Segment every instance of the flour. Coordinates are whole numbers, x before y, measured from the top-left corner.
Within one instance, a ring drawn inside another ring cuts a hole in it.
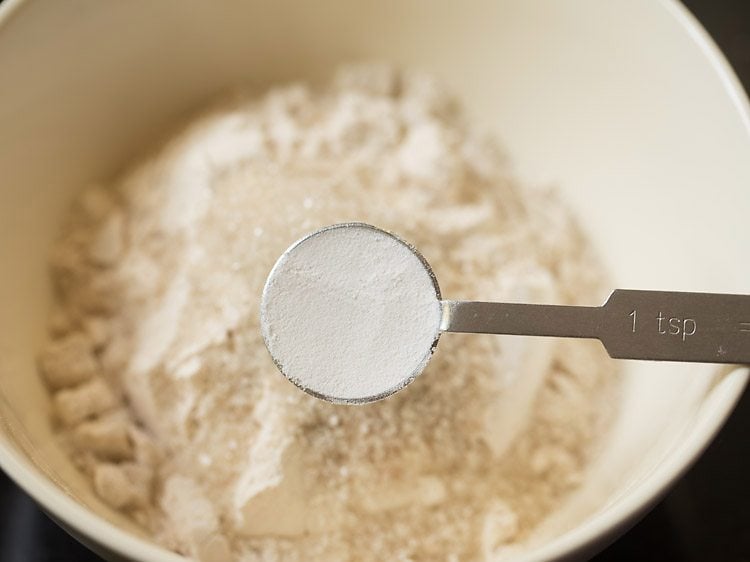
[[[401,389],[420,373],[429,359],[438,338],[441,318],[440,295],[434,280],[422,261],[409,246],[396,238],[366,225],[351,224],[327,229],[301,241],[282,256],[274,267],[265,286],[261,308],[261,323],[267,347],[286,377],[311,394],[337,402],[363,402],[375,400]]]
[[[205,561],[496,560],[550,538],[535,534],[540,523],[575,492],[609,425],[618,384],[611,365],[597,343],[453,334],[444,340],[422,375],[402,391],[382,401],[355,407],[325,403],[305,394],[279,375],[264,345],[259,324],[261,295],[267,273],[291,241],[326,225],[361,220],[400,234],[420,249],[451,298],[598,304],[601,295],[600,267],[555,193],[520,188],[494,145],[465,124],[454,100],[430,78],[381,66],[344,69],[320,92],[298,84],[275,89],[262,97],[225,104],[201,116],[112,185],[89,187],[75,204],[51,260],[57,299],[50,317],[50,341],[38,364],[53,397],[60,438],[103,502],[131,516],[164,546]]]

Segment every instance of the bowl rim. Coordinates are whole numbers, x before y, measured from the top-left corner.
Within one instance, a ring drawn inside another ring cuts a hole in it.
[[[635,493],[619,498],[615,504],[573,529],[528,553],[521,553],[518,562],[528,562],[566,558],[608,542],[625,530],[657,502],[668,490],[695,462],[710,443],[727,420],[750,380],[750,368],[740,367],[725,376],[723,382],[728,382],[727,394],[706,417],[703,429],[685,442],[688,446],[640,482]],[[30,470],[29,462],[8,437],[0,439],[0,468],[46,512],[71,530],[90,540],[96,545],[128,559],[146,562],[186,562],[186,558],[163,547],[128,532],[88,509],[55,484],[35,467]],[[750,104],[746,93],[734,71],[712,38],[688,9],[677,0],[658,0],[653,6],[665,10],[679,28],[686,33],[706,59],[729,98],[744,129],[750,138]],[[0,31],[20,10],[30,0],[6,0],[0,4]]]

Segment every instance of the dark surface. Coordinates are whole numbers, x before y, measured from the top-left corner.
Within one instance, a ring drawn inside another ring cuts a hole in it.
[[[750,392],[746,392],[727,424],[705,454],[658,506],[628,533],[595,558],[596,562],[637,561],[701,561],[750,562],[750,444],[747,437],[750,429]],[[37,508],[32,501],[0,473],[0,562],[91,562],[101,560],[71,538]],[[713,36],[731,62],[746,88],[750,88],[750,0],[690,0],[685,2]]]

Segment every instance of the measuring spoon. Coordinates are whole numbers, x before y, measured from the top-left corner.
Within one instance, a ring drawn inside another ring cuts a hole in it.
[[[750,295],[615,289],[602,306],[583,306],[442,300],[435,275],[425,258],[412,246],[393,234],[364,223],[344,223],[317,230],[294,244],[281,256],[268,277],[261,300],[261,328],[265,342],[277,366],[289,380],[312,395],[335,403],[364,403],[383,398],[403,388],[424,369],[436,346],[440,333],[465,333],[582,338],[598,339],[612,358],[621,359],[750,364]],[[406,264],[410,269],[402,279],[382,281],[384,296],[413,282],[415,299],[429,292],[425,307],[434,307],[437,314],[425,316],[425,331],[393,332],[391,341],[381,332],[368,339],[366,349],[338,349],[343,332],[335,330],[373,330],[378,318],[365,309],[359,324],[355,310],[339,310],[347,297],[342,293],[326,307],[306,307],[307,296],[321,288],[344,287],[342,277],[351,275],[369,279],[388,269],[390,253],[373,251],[374,245],[391,244],[394,259],[403,259],[405,249],[413,259]],[[362,365],[356,361],[366,350],[370,357],[378,357],[371,347],[380,343],[384,365],[397,351],[398,338],[410,337],[419,332],[421,349],[394,366],[390,363],[388,376],[372,378],[372,361]],[[331,330],[328,349],[318,344],[306,357],[295,353],[312,330]],[[328,252],[340,250],[340,257],[327,269],[314,262],[317,255],[312,249],[325,243]],[[284,279],[293,275],[302,281],[306,292],[291,296]],[[284,329],[281,320],[295,314],[294,330]],[[316,377],[311,374],[326,368],[325,362],[332,370]],[[340,325],[330,321],[341,313]]]

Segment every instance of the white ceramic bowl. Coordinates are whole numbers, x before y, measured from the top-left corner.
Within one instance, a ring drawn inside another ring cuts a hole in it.
[[[219,92],[240,85],[255,87],[293,78],[319,78],[340,61],[375,57],[434,71],[464,99],[471,115],[502,137],[523,179],[559,183],[610,265],[613,280],[621,287],[748,292],[750,265],[744,251],[750,241],[750,120],[745,96],[722,56],[689,14],[672,0],[521,0],[458,2],[350,0],[219,2],[176,0],[114,2],[79,0],[55,2],[6,0],[0,7],[0,321],[0,466],[50,513],[83,540],[110,559],[183,560],[147,540],[126,521],[97,502],[54,441],[48,422],[49,399],[35,372],[34,351],[41,339],[48,298],[45,257],[71,195],[88,181],[112,175],[179,118]],[[622,415],[608,446],[591,470],[585,489],[548,523],[562,533],[518,560],[584,556],[605,543],[647,509],[696,458],[726,418],[747,381],[745,369],[720,373],[712,366],[630,363]]]

